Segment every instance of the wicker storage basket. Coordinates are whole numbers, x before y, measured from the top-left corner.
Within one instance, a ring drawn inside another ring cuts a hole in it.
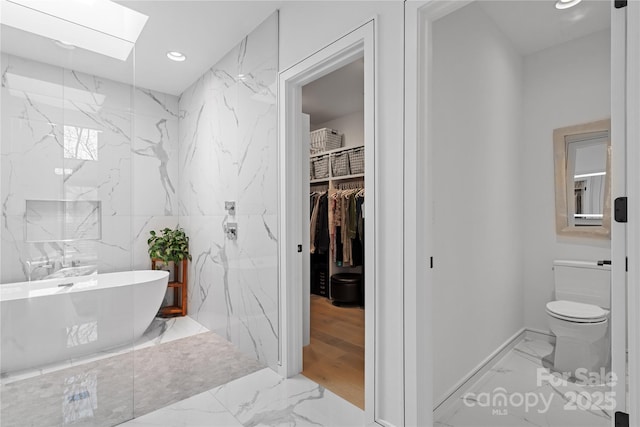
[[[313,166],[312,171],[313,169],[312,179],[321,179],[328,178],[329,174],[329,156],[324,156],[313,159],[312,162]]]
[[[331,163],[332,171],[332,176],[343,176],[349,174],[349,157],[347,152],[341,152],[339,153],[335,153],[332,157],[332,165]]]
[[[348,151],[350,172],[352,174],[359,174],[364,173],[364,148],[357,148],[352,150]]]
[[[310,153],[315,154],[334,149],[340,148],[342,145],[342,135],[336,130],[327,128],[323,128],[310,132]]]

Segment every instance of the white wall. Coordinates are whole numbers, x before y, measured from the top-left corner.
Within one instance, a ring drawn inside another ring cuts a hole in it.
[[[318,125],[312,126],[312,130],[324,128],[329,128],[337,130],[341,133],[343,133],[343,144],[345,147],[360,146],[364,145],[364,111],[360,111],[343,116]]]
[[[520,146],[522,107],[522,58],[478,5],[474,3],[433,23],[433,98],[429,101],[432,109],[432,179],[434,183],[434,256],[433,297],[434,399],[437,404],[450,392],[453,386],[523,326],[522,251],[522,209],[519,183],[520,171]]]
[[[610,117],[610,35],[608,31],[596,33],[525,57],[524,78],[524,117],[522,187],[523,200],[522,219],[525,240],[524,255],[524,272],[525,326],[549,331],[545,314],[545,304],[553,298],[553,278],[552,263],[554,259],[582,259],[587,260],[610,259],[610,241],[563,238],[556,236],[555,223],[554,174],[552,132],[556,128],[579,124]]]
[[[402,209],[403,149],[403,1],[364,2],[360,1],[310,1],[306,2],[286,2],[280,10],[280,72],[286,69],[375,17],[376,21],[376,92],[377,109],[376,136],[378,143],[376,154],[377,174],[376,238],[377,246],[376,278],[377,282],[376,333],[376,408],[377,418],[395,425],[402,425],[404,417],[403,392],[403,261]]]

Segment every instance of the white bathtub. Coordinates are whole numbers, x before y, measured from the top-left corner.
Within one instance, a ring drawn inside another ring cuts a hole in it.
[[[132,343],[141,336],[152,321],[161,304],[167,288],[168,272],[147,270],[99,274],[90,276],[55,279],[0,285],[1,342],[0,347],[0,373],[9,373],[84,356]]]

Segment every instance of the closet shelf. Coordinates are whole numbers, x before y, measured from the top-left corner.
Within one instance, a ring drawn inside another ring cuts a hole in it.
[[[311,183],[309,184],[322,183],[327,183],[333,178],[326,177],[328,178],[315,179],[308,181]]]
[[[360,173],[358,174],[354,174],[339,176],[335,176],[331,177],[331,180],[334,181],[345,180],[358,178],[362,178],[366,175],[364,173]]]
[[[350,146],[342,147],[335,149],[329,150],[314,154],[310,155],[311,159],[325,156],[331,154],[347,151],[359,148],[364,148],[364,144],[359,146]]]
[[[358,178],[362,178],[366,175],[363,173],[359,173],[361,174],[354,174],[339,176],[334,176],[325,178],[310,180],[310,184],[323,183],[327,183],[330,181],[336,181],[352,179]]]

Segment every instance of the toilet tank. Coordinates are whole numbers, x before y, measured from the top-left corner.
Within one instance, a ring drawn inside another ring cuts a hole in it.
[[[554,263],[554,273],[556,300],[564,300],[584,303],[596,305],[606,309],[610,309],[610,292],[611,276],[610,265],[599,266],[596,261],[578,261],[556,260]]]

